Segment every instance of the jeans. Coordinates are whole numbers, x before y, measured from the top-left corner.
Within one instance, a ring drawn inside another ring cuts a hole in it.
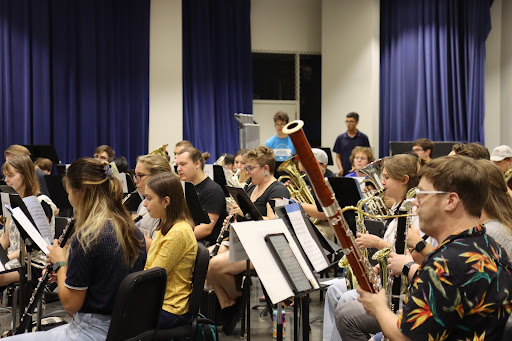
[[[191,316],[188,312],[182,315],[176,315],[166,311],[162,309],[161,312],[159,323],[159,329],[163,330],[164,329],[169,329],[177,327],[182,325],[189,324],[191,321]]]
[[[335,311],[338,306],[347,302],[352,301],[357,299],[358,295],[355,290],[351,290],[347,291],[346,281],[345,278],[339,278],[331,284],[327,290],[325,299],[324,308],[323,341],[342,341],[341,337],[336,327],[335,320]]]
[[[27,333],[10,337],[11,340],[39,340],[44,341],[48,340],[55,341],[100,341],[105,340],[109,329],[111,319],[111,315],[106,315],[77,312],[74,316],[72,320],[69,324],[63,325],[47,331]]]

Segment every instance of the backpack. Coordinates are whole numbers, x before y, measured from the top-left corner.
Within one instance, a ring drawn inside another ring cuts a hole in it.
[[[196,340],[201,341],[218,341],[218,335],[217,328],[214,322],[206,318],[201,313],[199,316],[196,328]]]

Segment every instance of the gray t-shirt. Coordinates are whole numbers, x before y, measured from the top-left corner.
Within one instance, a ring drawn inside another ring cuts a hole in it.
[[[143,232],[144,236],[149,238],[153,240],[156,232],[156,229],[160,221],[160,219],[151,218],[146,208],[143,204],[144,201],[140,203],[140,204],[137,210],[137,216],[141,215],[144,217],[140,221],[136,223],[136,226]]]
[[[510,258],[512,256],[512,234],[509,228],[508,228],[496,220],[491,220],[483,224],[486,228],[486,233],[497,241],[507,252]]]

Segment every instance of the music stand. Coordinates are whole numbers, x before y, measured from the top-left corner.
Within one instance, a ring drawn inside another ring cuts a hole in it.
[[[356,206],[358,201],[362,198],[362,193],[357,179],[349,177],[327,177],[328,181],[334,192],[340,207],[342,208],[346,206]],[[356,235],[356,225],[355,212],[350,210],[351,211],[345,211],[343,214],[350,228],[354,235]]]
[[[193,183],[189,182],[183,182],[184,186],[184,193],[186,200],[187,206],[194,221],[194,225],[198,225],[202,223],[209,224],[211,220],[208,215],[203,209]]]
[[[68,199],[68,195],[64,187],[62,180],[64,176],[58,175],[45,175],[44,178],[51,198],[54,203],[59,209],[59,216],[64,217],[71,217],[73,214],[73,208]]]
[[[22,145],[25,147],[29,150],[32,161],[34,161],[38,158],[46,158],[50,159],[53,163],[54,164],[59,164],[60,162],[59,158],[58,157],[54,146],[52,145]]]
[[[216,183],[220,185],[224,192],[225,197],[229,197],[230,195],[227,189],[226,190],[227,183],[224,171],[223,166],[219,165],[213,165],[213,179]]]
[[[254,221],[264,220],[261,214],[256,207],[247,194],[244,189],[230,186],[225,186],[229,193],[233,198],[243,213],[245,218],[248,220],[256,220]]]

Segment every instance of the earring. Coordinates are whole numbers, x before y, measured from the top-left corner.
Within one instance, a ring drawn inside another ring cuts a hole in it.
[[[269,172],[267,171],[265,171],[264,174],[264,176],[269,176]]]

